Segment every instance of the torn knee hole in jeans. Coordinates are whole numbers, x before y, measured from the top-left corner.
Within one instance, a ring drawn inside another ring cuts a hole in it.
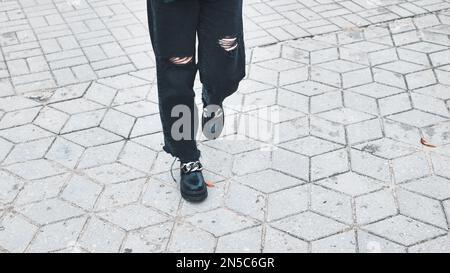
[[[193,56],[188,56],[184,57],[173,57],[168,60],[173,64],[178,65],[186,65],[192,62],[193,60]]]
[[[219,44],[225,51],[229,52],[237,48],[238,44],[237,39],[236,37],[228,36],[223,37],[225,38],[219,39]]]

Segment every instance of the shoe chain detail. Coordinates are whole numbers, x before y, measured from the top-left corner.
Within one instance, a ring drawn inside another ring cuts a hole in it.
[[[190,162],[181,164],[181,167],[180,167],[184,174],[185,173],[189,173],[197,171],[201,171],[203,170],[203,166],[202,165],[199,161],[194,161],[196,162]]]

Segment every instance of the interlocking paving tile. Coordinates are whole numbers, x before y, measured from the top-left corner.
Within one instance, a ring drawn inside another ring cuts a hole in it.
[[[162,214],[153,209],[145,207],[141,205],[130,205],[120,208],[115,208],[108,211],[100,213],[99,216],[104,219],[128,231],[153,225],[164,222],[169,219]]]
[[[18,208],[19,212],[41,225],[44,225],[84,214],[83,210],[68,203],[59,199],[49,199],[40,202],[28,204],[22,207]]]
[[[0,231],[0,245],[8,251],[13,252],[20,252],[24,251],[29,243],[32,239],[38,228],[34,225],[30,223],[21,216],[17,214],[8,213],[2,217],[2,222],[1,224],[2,228]]]
[[[291,215],[305,211],[308,209],[308,201],[309,189],[307,185],[306,185],[296,187],[276,192],[269,195],[268,200],[267,217],[269,221],[271,221],[282,218],[286,216]]]
[[[303,212],[303,213],[288,217],[280,220],[271,224],[276,228],[284,231],[295,236],[305,240],[310,241],[329,236],[344,230],[347,226],[330,219],[317,214],[312,212]]]
[[[273,170],[266,170],[264,171],[250,174],[238,177],[235,178],[235,181],[249,186],[264,193],[269,193],[304,183],[302,181],[290,176],[281,173]]]
[[[329,190],[322,187],[316,186],[312,186],[311,191],[311,210],[336,220],[346,223],[350,224],[353,222],[352,209],[352,202],[351,198],[341,193]]]
[[[415,192],[440,200],[444,200],[450,198],[450,180],[442,177],[434,176],[430,176],[420,179],[404,184],[403,187],[411,191]]]
[[[189,252],[198,253],[208,253],[213,252],[216,245],[216,240],[213,235],[194,226],[187,223],[180,223],[175,225],[174,230],[173,228],[171,239],[168,245],[167,250],[168,252],[183,253],[191,253]]]
[[[357,222],[360,224],[365,224],[373,222],[380,220],[389,216],[393,216],[397,213],[397,209],[396,204],[393,193],[388,189],[384,189],[379,191],[371,193],[355,198],[355,202]]]
[[[262,230],[261,226],[248,229],[223,236],[218,239],[216,250],[217,253],[244,253],[248,252],[253,253],[257,253],[261,252],[261,244]]]
[[[306,253],[308,250],[308,244],[305,242],[293,236],[270,227],[267,227],[265,236],[264,247],[263,252],[272,253]]]
[[[401,244],[407,246],[444,234],[446,231],[421,222],[417,221],[405,216],[399,215],[376,223],[368,225],[364,229],[393,241]]]
[[[86,221],[86,217],[80,217],[78,218],[70,219],[56,223],[47,225],[41,228],[27,250],[29,252],[47,252],[59,250],[67,248],[75,245],[78,237]]]
[[[363,230],[358,230],[357,235],[358,233],[358,248],[360,253],[406,253],[406,248],[401,245],[385,239],[381,237],[374,235]]]
[[[208,212],[198,213],[194,215],[187,218],[190,223],[199,227],[215,235],[216,236],[220,236],[243,229],[247,227],[254,226],[257,222],[246,217],[238,215],[238,214],[229,210],[223,208],[219,208]]]
[[[353,230],[331,236],[312,242],[312,252],[315,253],[334,253],[332,252],[338,253],[342,252],[349,253],[356,253],[356,245],[357,247],[355,233]]]
[[[2,26],[0,40],[3,59],[0,63],[0,176],[0,209],[12,207],[1,216],[0,251],[7,252],[167,252],[197,251],[332,252],[447,252],[450,211],[448,187],[450,157],[449,118],[450,80],[448,0],[423,1],[403,0],[386,3],[356,3],[334,0],[324,1],[262,0],[244,1],[244,12],[248,72],[237,93],[224,101],[227,118],[225,137],[212,141],[199,141],[206,178],[216,183],[205,203],[193,204],[183,201],[169,173],[173,159],[162,151],[163,140],[158,112],[158,98],[154,59],[147,28],[145,1],[83,2],[74,9],[69,2],[26,3],[15,0],[0,4]],[[271,134],[256,134],[237,125],[244,120],[260,130],[270,130]],[[423,137],[437,148],[424,147],[419,141]],[[194,91],[200,95],[202,83],[197,78]],[[260,116],[260,110],[271,111],[273,117]]]
[[[450,236],[448,235],[446,236],[438,237],[438,238],[419,244],[409,248],[409,252],[412,253],[450,253]]]
[[[106,184],[111,184],[131,180],[144,177],[145,175],[142,173],[129,167],[119,163],[113,163],[111,164],[104,165],[97,167],[91,168],[84,171],[87,175],[100,182]]]
[[[81,236],[77,242],[77,246],[81,247],[85,249],[90,252],[96,252],[100,253],[111,252],[118,252],[123,240],[125,236],[125,232],[118,228],[97,218],[92,218],[88,220],[87,226],[84,229]]]
[[[150,227],[140,230],[130,232],[127,236],[124,242],[122,247],[122,251],[128,253],[134,253],[165,252],[173,225],[173,223],[167,222],[159,225],[154,226]]]
[[[398,190],[396,192],[399,205],[400,213],[422,221],[443,228],[447,228],[447,224],[445,214],[439,201],[424,197],[420,195],[404,190]]]

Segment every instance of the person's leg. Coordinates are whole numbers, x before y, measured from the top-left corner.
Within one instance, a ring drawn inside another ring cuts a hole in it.
[[[199,160],[200,154],[195,140],[196,130],[194,126],[195,112],[193,86],[197,70],[195,54],[196,30],[198,24],[199,4],[198,0],[186,0],[167,3],[160,0],[147,0],[149,28],[156,60],[159,104],[161,120],[163,128],[165,145],[163,150],[179,158],[182,163]],[[182,133],[173,126],[182,115],[178,111],[189,110],[190,127],[186,126],[181,127]]]
[[[200,0],[200,19],[198,28],[199,46],[199,68],[201,81],[204,87],[202,99],[205,105],[215,104],[220,106],[226,97],[232,94],[238,89],[239,83],[245,76],[245,50],[243,29],[242,8],[242,0]]]

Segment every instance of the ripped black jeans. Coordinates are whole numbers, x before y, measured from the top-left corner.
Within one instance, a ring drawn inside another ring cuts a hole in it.
[[[242,16],[242,0],[177,0],[167,3],[163,0],[147,0],[147,8],[150,34],[156,61],[158,89],[159,106],[164,136],[164,150],[174,156],[179,158],[182,163],[199,160],[200,154],[196,142],[198,118],[197,110],[194,101],[195,94],[193,88],[197,70],[199,71],[201,83],[203,84],[202,101],[207,104],[221,105],[224,99],[236,91],[240,82],[245,76],[245,52]],[[184,108],[190,111],[189,118],[192,126],[180,126],[184,137],[180,138],[177,125],[182,115],[177,109]],[[198,36],[198,54],[196,54],[196,40]]]

